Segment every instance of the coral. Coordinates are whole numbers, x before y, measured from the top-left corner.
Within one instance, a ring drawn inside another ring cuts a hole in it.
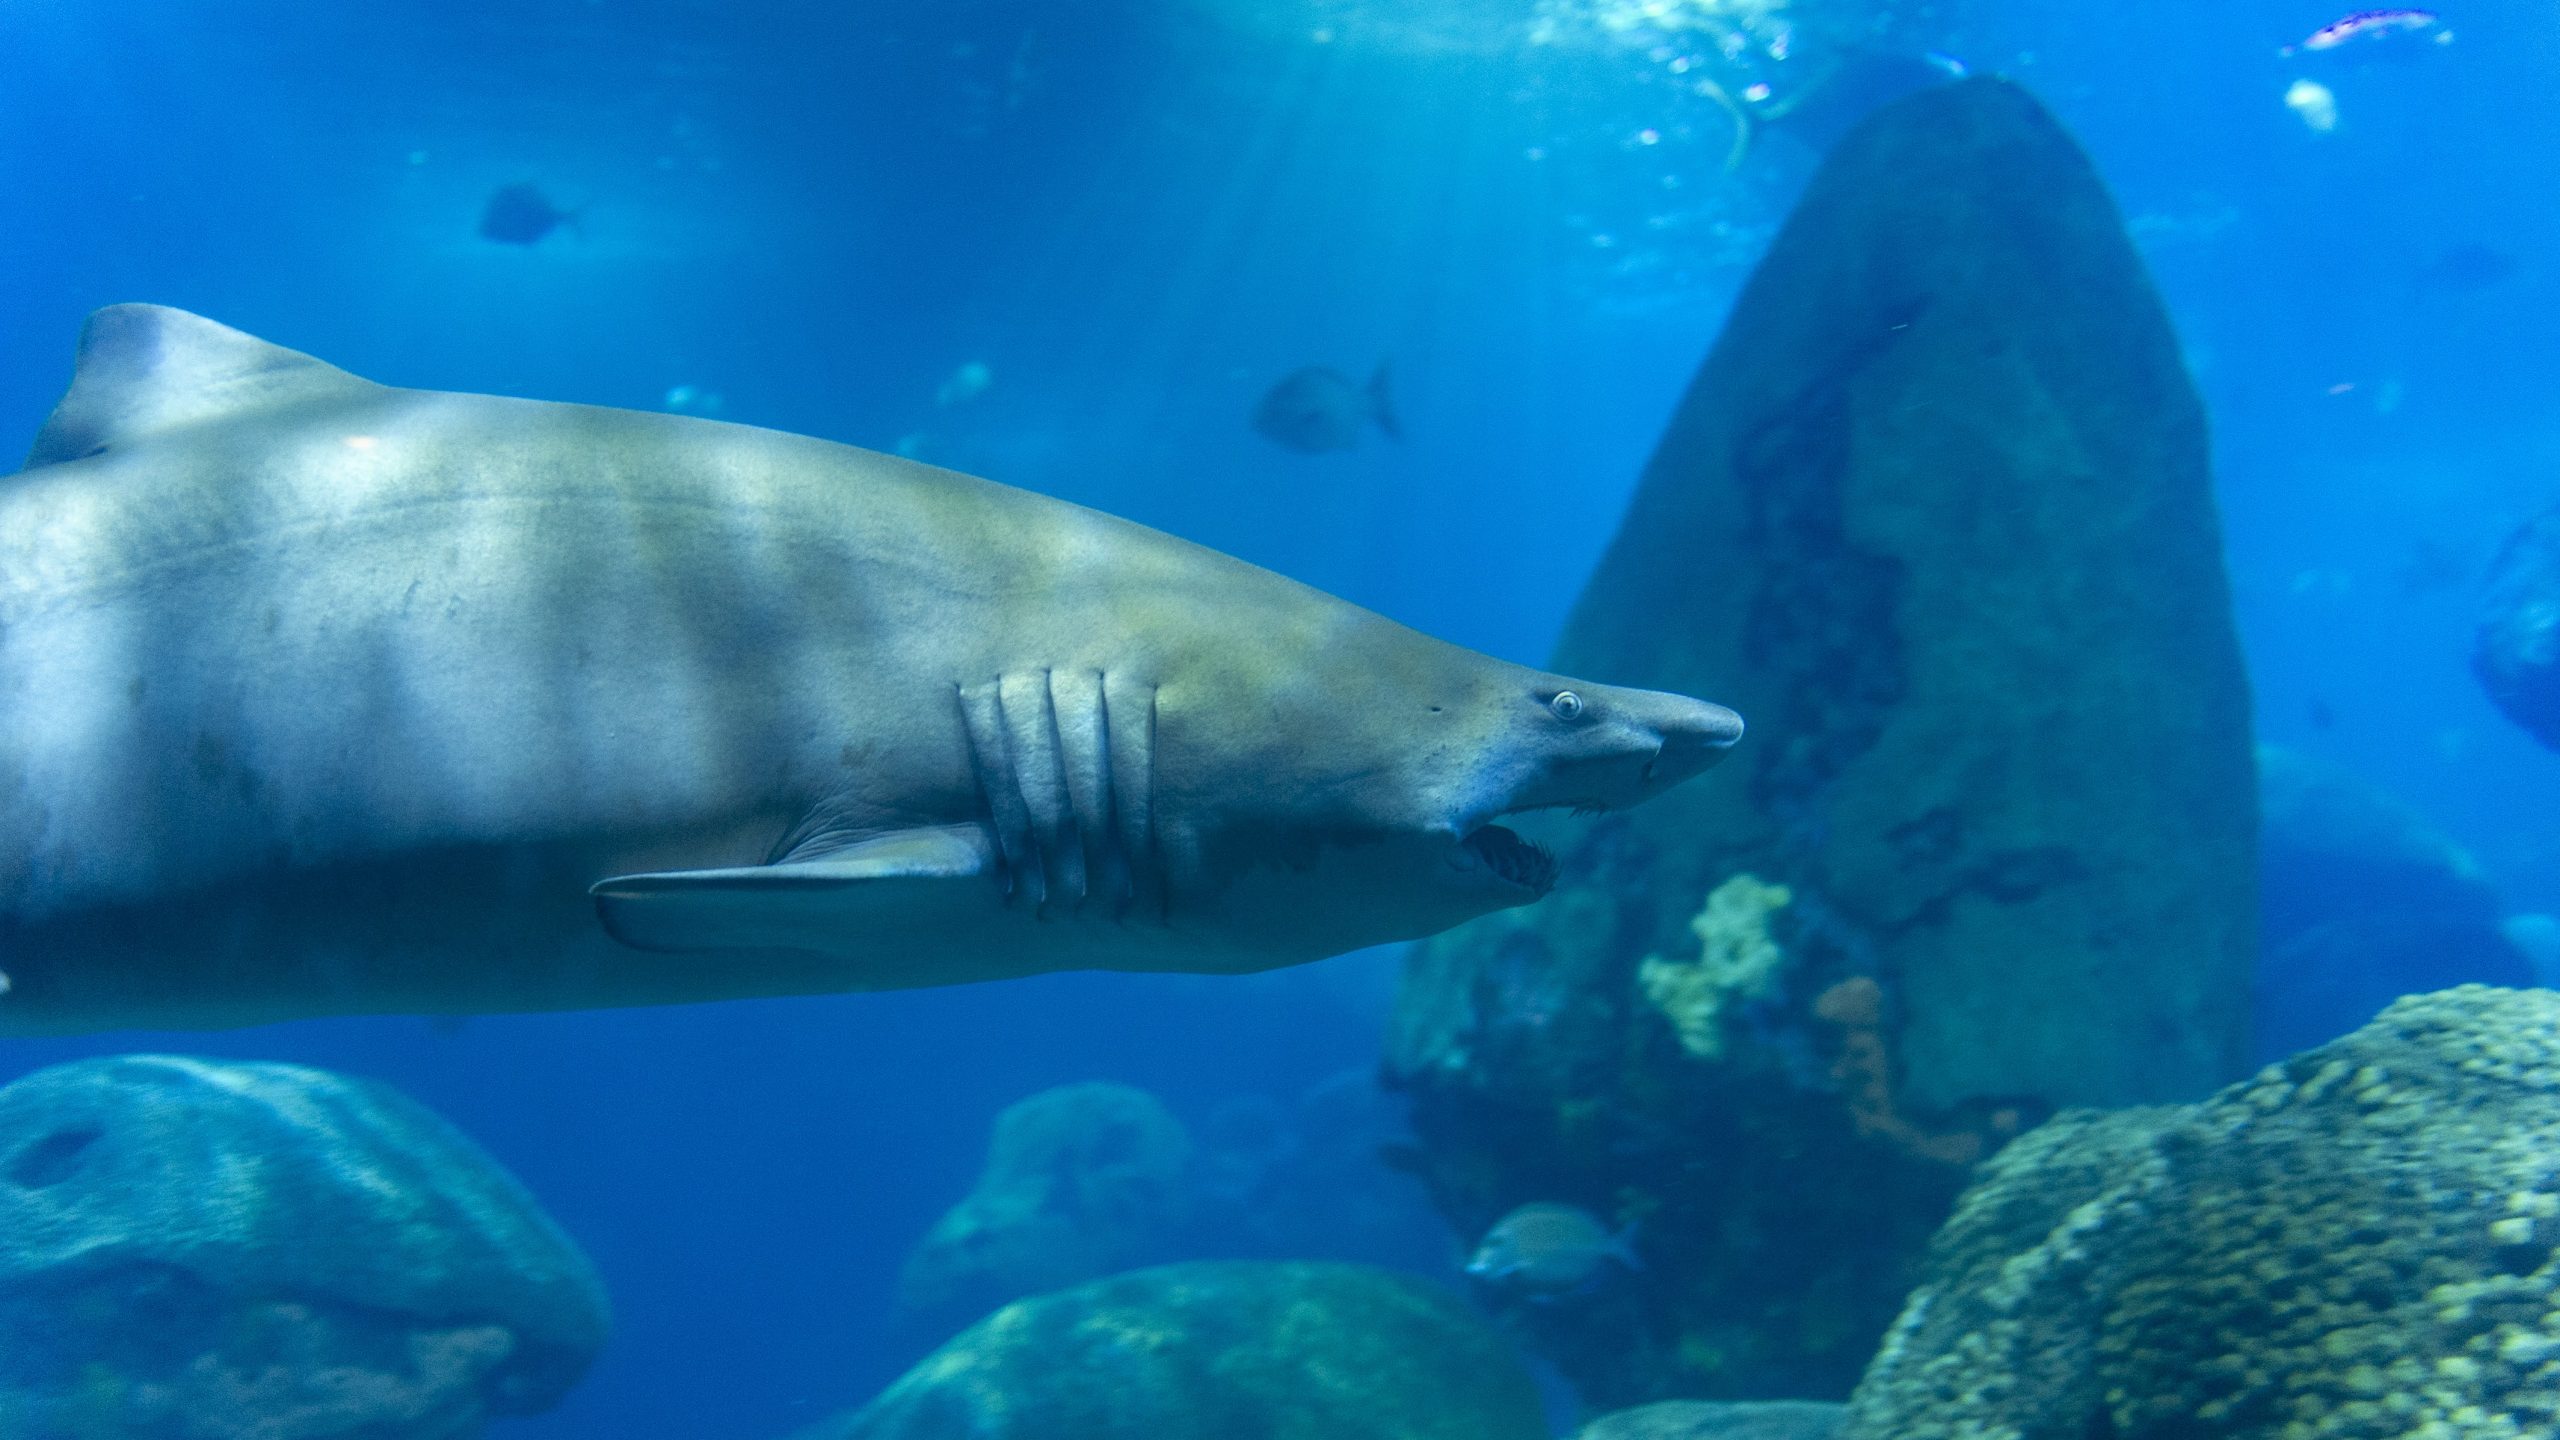
[[[1829,1074],[1841,1088],[1857,1134],[1887,1143],[1916,1158],[1953,1166],[1973,1165],[1993,1146],[2015,1135],[2023,1118],[2015,1107],[1995,1107],[1986,1112],[1980,1129],[1931,1130],[1906,1117],[1897,1104],[1892,1061],[1886,1038],[1883,988],[1872,977],[1852,976],[1834,984],[1817,997],[1812,1010],[1816,1019],[1835,1029],[1837,1050]]]
[[[1787,956],[1770,932],[1770,917],[1793,901],[1792,891],[1747,873],[1732,877],[1714,889],[1688,924],[1700,947],[1696,958],[1678,962],[1648,954],[1638,968],[1638,982],[1649,1003],[1671,1023],[1685,1052],[1703,1059],[1713,1059],[1724,1051],[1724,1031],[1732,1010],[1745,1001],[1772,998]]]
[[[985,1319],[923,1361],[868,1406],[808,1431],[803,1440],[1232,1440],[1540,1440],[1546,1433],[1535,1388],[1505,1343],[1451,1297],[1409,1278],[1359,1265],[1221,1262],[1159,1267],[1020,1302]]]
[[[2401,1000],[2353,1036],[2296,1057],[2197,1105],[2111,1113],[2073,1112],[2023,1137],[1992,1160],[1933,1245],[1927,1273],[1855,1394],[1842,1440],[1949,1440],[2105,1436],[2118,1440],[2491,1440],[2556,1433],[2560,1415],[2560,994],[2467,988]]]

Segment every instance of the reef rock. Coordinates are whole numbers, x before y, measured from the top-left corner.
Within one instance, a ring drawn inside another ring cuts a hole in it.
[[[468,1440],[488,1418],[546,1410],[576,1382],[607,1336],[607,1304],[591,1264],[494,1161],[434,1116],[386,1088],[300,1067],[130,1055],[61,1065],[0,1088],[0,1434],[57,1440]]]
[[[1845,1410],[1839,1404],[1793,1401],[1741,1402],[1664,1401],[1596,1418],[1575,1436],[1575,1440],[1833,1440]]]
[[[1152,1094],[1107,1082],[1056,1087],[1015,1103],[998,1116],[984,1168],[971,1193],[939,1219],[906,1260],[900,1280],[900,1303],[919,1324],[943,1323],[942,1335],[1021,1296],[1070,1286],[1148,1261],[1170,1258],[1189,1210],[1191,1143],[1185,1128]]]
[[[2240,1073],[2246,1046],[2256,831],[2248,703],[2221,560],[2202,414],[2162,307],[2092,166],[2036,102],[2006,82],[1976,79],[1886,106],[1836,147],[1756,274],[1667,431],[1557,653],[1566,667],[1730,696],[1753,729],[1721,771],[1639,812],[1544,834],[1568,860],[1558,893],[1421,946],[1399,1003],[1390,1069],[1414,1099],[1422,1175],[1467,1237],[1526,1200],[1573,1202],[1633,1231],[1647,1268],[1627,1286],[1516,1317],[1594,1403],[1624,1405],[1673,1395],[1844,1394],[1903,1295],[1919,1252],[1977,1158],[2053,1107],[2199,1097]]]
[[[1504,1341],[1455,1300],[1409,1278],[1362,1266],[1308,1263],[1216,1262],[1159,1267],[1016,1303],[959,1335],[858,1412],[805,1433],[801,1440],[1235,1440],[1540,1440],[1547,1434],[1534,1386]]]
[[[2531,958],[2506,935],[2503,904],[2467,853],[2404,802],[2338,767],[2278,747],[2260,750],[2262,836],[2260,867],[2261,946],[2256,978],[2255,1051],[2261,1062],[2276,1060],[2346,1034],[2401,995],[2472,983],[2524,986],[2536,983]]]
[[[2560,508],[2530,521],[2509,538],[2492,564],[2486,598],[2476,633],[2473,667],[2491,698],[2505,714],[2547,746],[2560,750]]]
[[[2467,988],[2399,1001],[2355,1035],[2296,1057],[2195,1106],[2061,1116],[1992,1159],[1931,1248],[1927,1273],[1853,1397],[1840,1440],[2087,1440],[2487,1439],[2553,1435],[2560,1414],[2560,993]]]

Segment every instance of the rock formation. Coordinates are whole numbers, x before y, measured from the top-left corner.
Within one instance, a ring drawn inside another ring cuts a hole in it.
[[[2403,801],[2337,767],[2274,746],[2259,752],[2262,835],[2260,866],[2261,949],[2256,975],[2255,1056],[2271,1062],[2336,1038],[2360,1026],[2402,994],[2474,983],[2522,986],[2535,983],[2531,960],[2503,931],[2504,905],[2466,852]]]
[[[1145,1270],[1010,1305],[954,1339],[859,1411],[804,1433],[800,1440],[1300,1440],[1545,1440],[1536,1390],[1506,1344],[1456,1300],[1408,1278],[1358,1265],[1214,1261]]]
[[[98,1440],[469,1440],[488,1418],[546,1410],[576,1382],[607,1336],[606,1300],[589,1262],[493,1160],[434,1116],[385,1088],[300,1067],[129,1055],[57,1066],[0,1088],[0,1435]]]
[[[1902,1296],[1915,1258],[1976,1159],[2055,1106],[2193,1098],[2238,1074],[2245,1045],[2256,827],[2247,698],[2229,610],[2201,411],[2159,302],[2089,161],[2023,91],[1985,79],[1936,89],[1886,106],[1835,149],[1755,276],[1670,426],[1557,654],[1566,668],[1731,697],[1753,729],[1721,771],[1640,813],[1550,832],[1569,879],[1550,899],[1425,944],[1411,966],[1392,1041],[1391,1073],[1414,1097],[1423,1176],[1466,1237],[1526,1200],[1573,1202],[1633,1231],[1647,1266],[1641,1291],[1516,1317],[1595,1403],[1625,1405],[1670,1395],[1843,1394]]]
[[[2284,1062],[2200,1105],[2062,1115],[1992,1159],[1931,1248],[1926,1274],[1854,1395],[1840,1440],[2088,1440],[2387,1440],[2482,1440],[2553,1434],[2560,1420],[2560,993],[2467,988],[2399,1001],[2355,1035]]]
[[[2531,520],[2506,541],[2493,562],[2475,641],[2474,668],[2491,698],[2505,714],[2547,746],[2560,750],[2560,508]]]
[[[1089,1083],[1056,1087],[1009,1106],[997,1119],[985,1165],[971,1193],[940,1218],[907,1259],[900,1281],[900,1303],[921,1323],[940,1321],[943,1335],[1014,1299],[1091,1280],[1146,1261],[1171,1258],[1189,1210],[1191,1143],[1185,1128],[1152,1094],[1124,1085]]]

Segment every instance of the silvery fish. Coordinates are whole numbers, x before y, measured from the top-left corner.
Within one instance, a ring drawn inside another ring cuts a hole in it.
[[[1597,1278],[1605,1264],[1614,1263],[1631,1270],[1643,1268],[1632,1250],[1629,1232],[1612,1233],[1599,1219],[1577,1205],[1535,1202],[1518,1207],[1491,1226],[1466,1266],[1467,1274],[1504,1289],[1536,1296],[1553,1296],[1581,1289]]]
[[[2315,31],[2298,46],[2286,46],[2281,53],[2289,56],[2301,51],[2329,51],[2358,40],[2381,40],[2400,34],[2431,33],[2436,44],[2451,43],[2451,31],[2443,29],[2440,17],[2433,12],[2410,8],[2392,8],[2354,12]]]

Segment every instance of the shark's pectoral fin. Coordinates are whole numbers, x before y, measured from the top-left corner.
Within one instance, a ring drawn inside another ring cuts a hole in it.
[[[815,853],[796,852],[770,865],[620,876],[599,882],[590,889],[607,932],[624,944],[647,950],[682,951],[773,948],[841,952],[863,949],[902,931],[998,906],[1002,897],[991,885],[996,849],[983,828],[970,825],[891,832]]]

